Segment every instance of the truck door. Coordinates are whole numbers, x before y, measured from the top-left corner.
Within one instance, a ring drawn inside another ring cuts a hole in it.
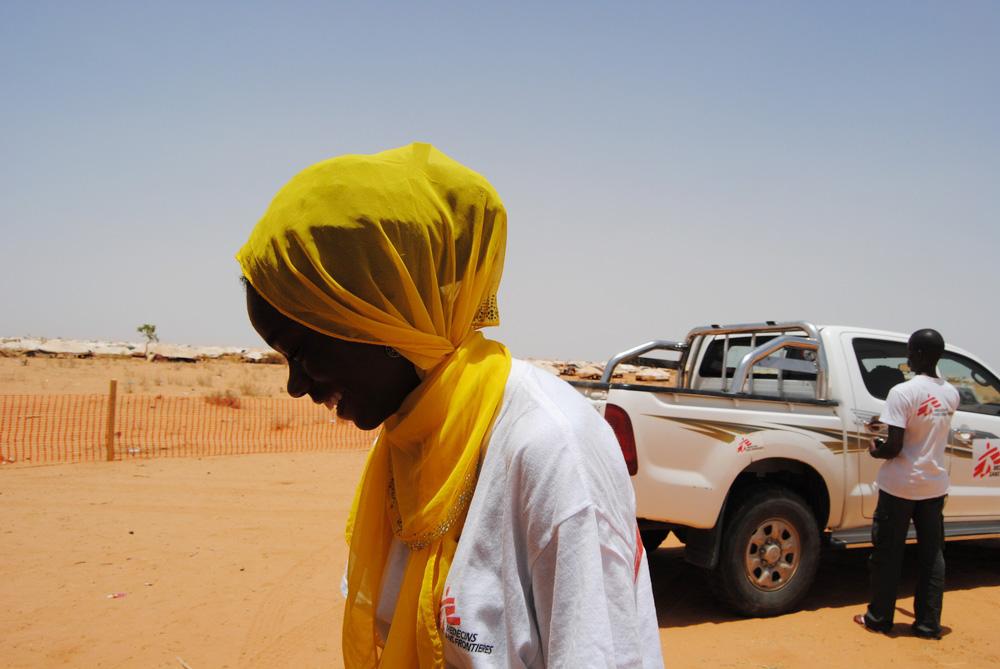
[[[946,351],[938,365],[938,374],[956,387],[960,396],[960,405],[952,420],[952,436],[949,450],[951,461],[950,474],[951,486],[945,510],[946,515],[964,517],[1000,516],[1000,381],[984,366],[968,357],[951,351]]]
[[[874,486],[875,478],[883,460],[873,458],[866,454],[872,437],[863,425],[872,417],[880,415],[885,405],[885,399],[891,387],[906,380],[911,376],[907,367],[906,338],[878,338],[858,333],[844,333],[842,343],[847,360],[851,387],[854,400],[852,412],[854,425],[848,433],[848,450],[858,462],[858,485],[862,499],[862,515],[871,519],[877,502],[877,491]]]

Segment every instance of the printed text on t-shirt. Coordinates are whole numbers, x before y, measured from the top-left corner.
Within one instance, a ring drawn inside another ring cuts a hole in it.
[[[450,587],[447,587],[440,604],[439,613],[439,623],[443,630],[445,638],[454,645],[468,652],[488,654],[492,654],[494,646],[490,644],[478,643],[479,634],[475,632],[469,632],[460,628],[461,622],[461,617],[457,615],[457,607],[456,598],[450,594]]]

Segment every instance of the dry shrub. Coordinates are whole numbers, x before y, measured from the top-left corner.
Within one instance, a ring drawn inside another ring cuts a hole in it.
[[[240,394],[244,396],[255,397],[263,395],[265,393],[256,384],[246,381],[239,385]]]
[[[283,355],[273,351],[263,352],[260,363],[264,364],[286,364],[286,360]]]
[[[259,376],[254,374],[250,369],[244,368],[241,374],[241,380],[238,387],[242,396],[253,397],[258,397],[266,394],[266,390],[255,382],[259,380]]]
[[[241,405],[240,397],[230,390],[223,392],[215,392],[205,396],[205,402],[211,405],[227,407],[235,409],[239,409]]]

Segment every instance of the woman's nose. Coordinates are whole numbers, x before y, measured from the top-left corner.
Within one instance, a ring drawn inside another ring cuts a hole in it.
[[[310,379],[295,361],[289,361],[289,366],[288,379],[286,388],[289,395],[295,398],[301,397],[307,394],[310,388]]]

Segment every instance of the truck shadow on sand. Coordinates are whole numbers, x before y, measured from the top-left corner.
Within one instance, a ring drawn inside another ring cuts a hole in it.
[[[682,627],[706,623],[720,623],[743,619],[720,605],[711,594],[707,580],[711,575],[685,562],[682,548],[664,546],[648,554],[653,591],[660,627]],[[845,550],[824,548],[814,584],[798,610],[813,610],[851,606],[863,607],[868,602],[868,548]],[[947,566],[946,592],[1000,585],[1000,539],[949,542],[944,549]],[[900,603],[913,595],[917,575],[916,546],[909,545],[906,552],[899,592]]]

